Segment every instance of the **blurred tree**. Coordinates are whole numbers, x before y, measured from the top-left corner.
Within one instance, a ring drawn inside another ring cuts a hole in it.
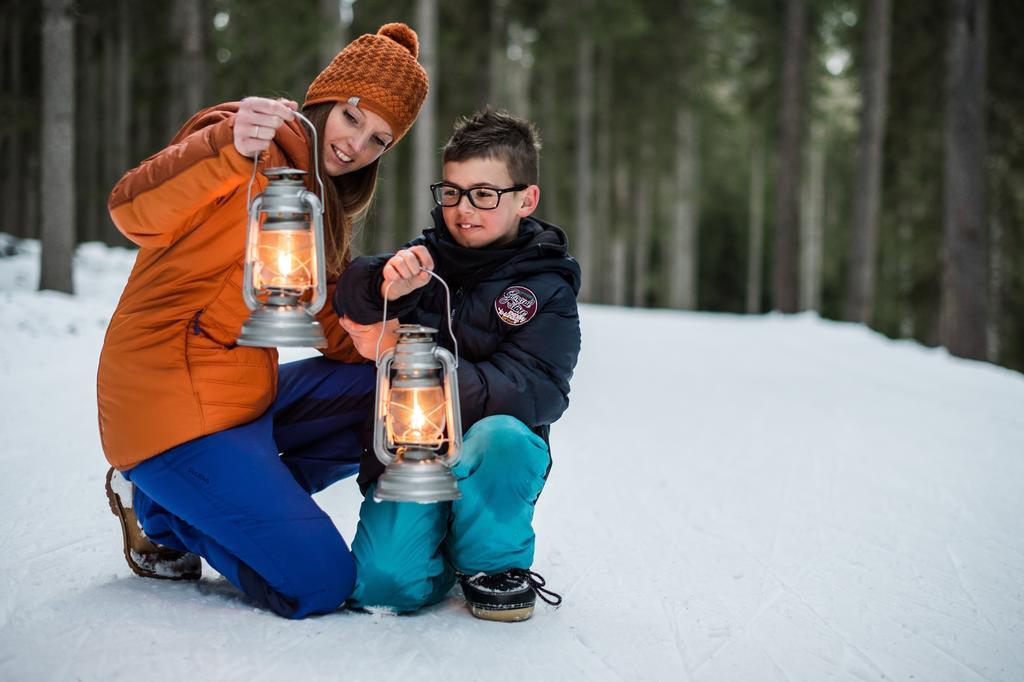
[[[863,101],[860,119],[860,137],[854,198],[854,210],[851,231],[850,262],[843,314],[846,320],[870,323],[873,312],[877,262],[878,214],[880,203],[882,160],[882,145],[885,135],[891,16],[891,0],[868,0],[865,31],[867,43],[864,53],[862,80],[863,84]]]
[[[326,67],[340,50],[349,42],[348,33],[348,27],[351,22],[352,0],[318,0],[320,16],[320,28],[318,58],[318,62],[322,67]]]
[[[435,108],[436,95],[429,91],[412,131],[413,143],[413,167],[411,193],[412,214],[424,221],[434,206],[427,188],[438,175],[439,160],[438,153]],[[416,0],[416,22],[412,25],[419,35],[419,60],[433,82],[439,78],[438,39],[438,14],[436,0]],[[413,237],[419,231],[413,228],[409,236]]]
[[[825,123],[815,119],[810,125],[810,133],[805,145],[806,169],[802,183],[800,218],[800,284],[799,288],[800,310],[820,312],[821,307],[825,226],[826,142]]]
[[[801,111],[804,88],[802,70],[806,25],[806,6],[804,0],[786,0],[784,43],[778,160],[776,219],[775,226],[772,298],[774,308],[782,312],[791,313],[798,310],[797,253],[797,232],[799,224],[799,205],[798,196],[801,174]]]
[[[945,140],[946,148],[945,179],[945,230],[942,329],[942,341],[954,355],[985,360],[987,352],[989,281],[988,224],[985,203],[985,94],[988,11],[988,0],[950,0],[948,22]]]
[[[591,13],[590,0],[579,0],[581,20],[577,35],[576,110],[576,197],[575,210],[576,240],[575,253],[583,272],[592,274],[583,278],[579,297],[581,301],[590,302],[595,272],[595,256],[593,172],[592,161],[593,153],[594,101],[594,64],[595,54],[593,30],[586,19]]]
[[[765,152],[763,140],[755,136],[750,152],[749,218],[748,251],[745,309],[747,313],[761,313],[763,266],[764,215],[765,193]]]
[[[1024,28],[1024,16],[1015,2],[995,2],[990,5],[989,54],[998,56],[987,73],[988,135],[988,211],[993,234],[991,244],[992,278],[990,320],[990,359],[1024,372],[1024,308],[1019,303],[1024,300],[1024,116],[1024,79],[1019,78],[1024,69],[1024,41],[1019,40]]]
[[[674,181],[671,196],[673,201],[668,269],[668,302],[671,307],[692,310],[698,307],[699,234],[700,152],[700,124],[698,107],[700,84],[698,48],[701,38],[701,16],[695,2],[676,2],[676,12],[669,18],[677,34],[675,40],[669,44],[666,57],[675,67],[677,81],[670,91],[678,103],[674,124]]]
[[[41,61],[42,4],[38,2],[26,3],[13,2],[0,5],[0,54],[3,58],[0,67],[0,142],[5,152],[3,156],[6,169],[3,173],[4,210],[0,214],[4,222],[0,229],[21,237],[39,238],[39,185]]]
[[[71,0],[45,0],[43,11],[42,42],[43,85],[42,102],[42,165],[41,182],[47,199],[42,202],[40,288],[73,293],[72,265],[75,242],[75,194],[74,171],[75,134],[74,125],[74,85],[75,79],[74,24]]]
[[[176,25],[176,31],[180,38],[180,50],[176,72],[176,88],[180,95],[177,99],[181,108],[178,118],[183,121],[210,103],[206,101],[206,83],[205,52],[206,36],[209,23],[204,0],[175,0],[174,16]]]
[[[355,244],[362,251],[390,250],[427,224],[418,187],[440,174],[439,150],[454,119],[490,103],[536,119],[543,138],[540,217],[565,227],[573,254],[590,261],[584,273],[590,301],[739,312],[779,307],[778,257],[788,257],[797,308],[818,308],[825,317],[843,317],[856,280],[854,215],[865,215],[864,147],[870,88],[885,89],[889,103],[879,155],[885,192],[878,192],[876,257],[870,325],[886,334],[938,345],[943,293],[943,177],[935,171],[943,157],[946,16],[924,1],[891,3],[890,73],[881,86],[870,56],[882,43],[867,10],[875,0],[802,0],[802,49],[787,37],[786,0],[581,0],[558,4],[542,0],[451,0],[439,4],[431,102],[437,120],[430,135],[422,115],[409,140],[384,156],[377,199]],[[345,40],[391,21],[418,22],[414,0],[303,0],[287,5],[266,0],[176,0],[157,4],[133,0],[75,0],[75,213],[79,238],[124,244],[106,214],[106,198],[121,174],[163,146],[195,108],[254,94],[301,99],[309,82]],[[1024,42],[1024,17],[1014,3],[991,2],[990,51],[998,56],[983,88],[988,143],[982,151],[986,218],[978,223],[989,239],[987,281],[977,294],[988,301],[986,352],[1011,368],[1024,365],[1024,261]],[[0,4],[0,155],[4,160],[2,230],[38,237],[43,183],[39,182],[42,2]],[[800,179],[783,174],[782,140],[793,141]],[[780,248],[787,197],[798,207],[786,247]],[[416,137],[422,129],[428,164],[416,169]],[[196,105],[196,78],[184,76],[186,68],[205,75],[205,93]],[[684,216],[701,231],[690,248],[684,238]],[[799,96],[783,82],[795,63]],[[782,66],[788,48],[790,70]],[[582,67],[589,62],[589,86]]]

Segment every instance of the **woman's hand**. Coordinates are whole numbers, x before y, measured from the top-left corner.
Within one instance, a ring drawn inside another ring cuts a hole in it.
[[[428,250],[423,245],[418,245],[397,252],[386,263],[383,270],[384,281],[381,286],[381,294],[389,301],[396,300],[427,284],[430,280],[430,275],[427,271],[433,270],[434,263]]]
[[[247,97],[241,101],[235,117],[233,132],[233,142],[237,151],[244,156],[254,158],[269,147],[279,127],[285,122],[294,118],[293,112],[299,107],[295,101],[280,99],[272,99],[257,97]]]
[[[376,361],[377,342],[380,337],[382,325],[384,329],[384,336],[380,343],[380,349],[381,353],[395,346],[397,341],[397,330],[399,323],[397,319],[389,320],[385,323],[378,323],[367,325],[357,323],[346,317],[341,317],[340,321],[341,325],[350,336],[357,351],[366,359]]]

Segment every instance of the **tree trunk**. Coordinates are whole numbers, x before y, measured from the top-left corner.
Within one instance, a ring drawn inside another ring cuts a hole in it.
[[[532,74],[532,56],[530,44],[527,40],[526,29],[521,22],[513,21],[509,27],[510,40],[509,49],[516,58],[506,61],[507,99],[510,108],[513,113],[526,119],[531,119],[531,100],[530,93]]]
[[[554,69],[541,69],[539,76],[540,102],[540,114],[543,125],[541,130],[544,149],[541,154],[541,202],[540,209],[547,220],[559,225],[566,225],[559,189],[563,156],[555,151],[561,147],[561,128],[559,120],[560,110],[557,97],[558,86]],[[570,242],[570,251],[575,253],[575,242]]]
[[[593,133],[594,57],[594,43],[589,27],[581,26],[578,47],[577,75],[576,182],[576,208],[575,212],[577,249],[576,253],[581,269],[584,274],[579,299],[585,302],[592,301],[592,283],[596,274],[593,268],[594,259],[593,210],[593,179],[592,156]]]
[[[801,212],[801,283],[800,290],[801,310],[821,311],[822,267],[824,253],[825,215],[825,148],[823,123],[815,122],[811,129],[811,138],[808,151],[809,170],[803,182],[805,197],[804,206]]]
[[[670,270],[669,303],[671,307],[689,310],[697,308],[698,242],[698,200],[699,174],[698,125],[694,111],[687,106],[681,106],[677,115],[676,128],[676,180],[673,195],[673,229],[671,241],[672,246],[668,265]]]
[[[182,42],[180,68],[183,104],[185,109],[181,123],[193,114],[203,108],[205,100],[205,74],[203,54],[204,50],[206,25],[203,15],[202,0],[177,0],[179,12],[181,16]]]
[[[618,234],[609,239],[611,246],[610,263],[609,290],[606,297],[607,302],[616,306],[624,306],[626,302],[626,278],[627,258],[626,239],[624,235]]]
[[[1003,265],[1003,227],[1000,218],[993,216],[991,223],[991,252],[989,295],[989,322],[987,332],[987,359],[994,363],[999,362],[1001,347],[1001,324]]]
[[[914,278],[912,258],[914,235],[910,220],[906,218],[900,223],[897,233],[899,244],[898,269],[898,283],[901,307],[899,334],[901,338],[913,338],[915,333],[915,324],[913,303],[911,299],[914,282]]]
[[[632,306],[643,307],[648,304],[648,289],[650,281],[650,257],[652,249],[651,239],[654,231],[652,223],[653,215],[652,209],[653,173],[650,166],[653,153],[649,146],[653,143],[649,135],[641,135],[642,145],[640,166],[634,177],[635,221],[633,252],[633,287]]]
[[[11,130],[7,140],[7,168],[5,186],[5,204],[3,216],[4,222],[0,229],[21,237],[35,236],[31,232],[32,225],[26,221],[25,187],[31,180],[25,172],[12,172],[24,166],[25,160],[22,155],[22,128]],[[22,45],[23,21],[15,2],[10,27],[9,60],[4,60],[9,66],[10,95],[20,102],[26,102],[22,90]]]
[[[41,251],[40,288],[73,293],[72,268],[75,229],[74,142],[74,73],[75,69],[74,30],[71,0],[45,0],[42,33],[42,164],[40,197],[46,197],[41,203]]]
[[[943,288],[941,337],[943,343],[954,355],[985,360],[987,352],[989,265],[988,228],[985,200],[985,155],[986,151],[985,96],[988,0],[950,0],[945,115],[945,265]]]
[[[319,11],[321,23],[321,33],[318,45],[318,62],[319,68],[324,68],[328,65],[347,42],[347,26],[342,16],[346,9],[343,5],[343,0],[319,0]],[[351,11],[348,4],[348,11]]]
[[[396,181],[397,173],[397,165],[392,157],[381,168],[378,184],[378,205],[379,219],[373,220],[375,233],[373,241],[375,253],[394,252],[398,245],[396,238],[397,210],[398,199],[397,195],[398,185]]]
[[[799,225],[799,192],[801,172],[801,108],[803,85],[802,71],[806,8],[804,0],[787,0],[784,37],[785,42],[783,62],[776,214],[773,262],[773,285],[772,298],[774,308],[785,313],[797,312],[798,306],[796,254],[797,250],[796,238]]]
[[[595,85],[596,111],[595,115],[596,131],[596,165],[594,202],[593,231],[596,238],[595,248],[597,261],[611,268],[614,244],[612,240],[613,227],[611,218],[613,185],[612,150],[612,116],[614,112],[612,101],[611,53],[609,48],[604,48],[597,51],[597,79]],[[591,293],[595,301],[607,301],[611,282],[606,278],[599,276],[592,286]]]
[[[506,104],[505,79],[506,67],[507,27],[506,20],[508,0],[490,0],[489,6],[490,18],[489,36],[490,42],[488,61],[488,69],[489,77],[488,82],[487,103],[496,108],[504,108]]]
[[[119,26],[118,43],[116,113],[117,129],[110,141],[111,147],[110,152],[115,170],[114,179],[115,181],[132,166],[134,156],[132,146],[132,50],[133,3],[128,0],[119,0],[118,22]],[[106,193],[112,187],[105,187],[101,204],[102,222],[105,227],[106,239],[116,244],[125,240],[112,222],[106,209]]]
[[[761,312],[763,265],[763,250],[765,194],[765,155],[764,142],[760,136],[756,135],[751,148],[751,170],[750,179],[748,253],[746,293],[746,313],[756,314]]]
[[[105,210],[105,201],[101,203],[99,199],[104,177],[100,139],[100,132],[95,124],[102,118],[99,93],[103,92],[97,60],[93,58],[95,45],[95,31],[90,27],[80,24],[77,39],[77,62],[80,66],[78,77],[80,84],[76,109],[76,127],[77,135],[76,176],[79,180],[77,189],[78,241],[92,241],[102,239],[102,214]],[[107,31],[108,27],[102,26],[100,31]]]
[[[890,44],[891,0],[869,0],[867,14],[865,60],[862,78],[864,95],[860,121],[860,132],[856,183],[851,231],[850,261],[843,315],[849,321],[871,323],[873,311],[876,275],[879,210],[881,200],[882,146],[885,135]]]
[[[612,221],[612,233],[617,243],[613,248],[613,256],[617,256],[618,244],[622,247],[621,281],[614,279],[621,274],[613,272],[612,300],[614,305],[629,305],[630,280],[629,275],[631,248],[635,248],[636,232],[636,209],[630,185],[635,170],[625,160],[621,160],[614,168],[614,205]]]
[[[413,217],[417,224],[426,219],[433,206],[428,187],[437,175],[435,106],[440,72],[437,66],[437,39],[438,25],[437,4],[436,0],[416,0],[416,29],[419,36],[419,59],[427,73],[432,85],[412,131],[413,141],[412,203]]]

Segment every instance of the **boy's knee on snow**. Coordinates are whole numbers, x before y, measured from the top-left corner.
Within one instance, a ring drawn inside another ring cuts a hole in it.
[[[360,561],[355,588],[351,596],[350,604],[356,607],[385,607],[400,612],[413,611],[427,604],[433,589],[432,581],[425,576],[411,576],[402,566],[386,565],[382,562],[372,562],[364,564]]]

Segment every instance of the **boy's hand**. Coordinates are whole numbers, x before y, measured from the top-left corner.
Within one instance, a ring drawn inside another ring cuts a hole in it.
[[[407,249],[400,250],[391,257],[384,266],[383,273],[384,280],[381,286],[381,295],[389,301],[394,301],[427,284],[430,280],[430,276],[427,271],[434,269],[434,263],[428,250],[423,245],[417,245]]]
[[[388,320],[385,324],[380,322],[369,325],[358,324],[347,317],[341,317],[340,321],[341,325],[350,336],[357,351],[365,358],[372,361],[376,361],[377,342],[380,337],[382,324],[384,328],[384,336],[380,343],[380,349],[381,353],[395,346],[397,341],[397,330],[399,323],[397,319]]]
[[[285,122],[294,118],[293,112],[299,107],[296,102],[290,100],[255,97],[247,97],[241,101],[235,117],[233,129],[233,142],[237,151],[244,156],[252,158],[269,148],[271,141],[275,136],[278,128]]]

